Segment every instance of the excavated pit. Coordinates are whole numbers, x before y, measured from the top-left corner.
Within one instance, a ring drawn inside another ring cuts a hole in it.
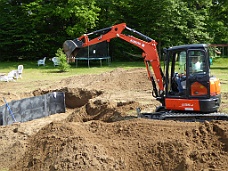
[[[90,90],[90,91],[85,89],[79,88],[70,88],[66,87],[58,90],[41,90],[39,89],[34,91],[33,94],[35,96],[46,94],[52,92],[58,91],[66,93],[65,94],[65,101],[66,107],[71,108],[78,108],[83,106],[89,102],[89,100],[94,98],[102,94],[102,92],[100,91],[94,90]]]
[[[94,90],[90,90],[79,88],[70,88],[66,87],[58,90],[36,90],[32,93],[36,96],[45,94],[53,91],[57,91],[64,92],[65,94],[65,103],[67,108],[70,109],[76,109],[68,116],[67,120],[70,122],[80,121],[85,122],[93,120],[100,120],[104,122],[113,122],[132,118],[136,118],[136,108],[139,104],[139,103],[132,101],[128,101],[112,102],[106,99],[99,98],[99,96],[103,93],[102,91]],[[128,107],[128,110],[135,111],[135,116],[124,116],[123,107],[125,111]]]

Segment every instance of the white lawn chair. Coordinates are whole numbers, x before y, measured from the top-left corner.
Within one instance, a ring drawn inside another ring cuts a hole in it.
[[[38,67],[40,65],[44,65],[45,66],[46,57],[45,57],[42,59],[38,60]]]
[[[0,77],[0,81],[7,82],[8,82],[8,76],[6,75],[1,75]]]
[[[24,69],[23,65],[18,65],[17,76],[21,78],[22,78],[23,69]]]
[[[52,59],[54,66],[58,66],[59,64],[59,58],[57,57],[53,57]]]
[[[14,78],[18,78],[17,70],[13,70],[11,71],[6,75],[4,75],[0,77],[0,81],[4,81],[7,82],[11,81],[15,81]]]

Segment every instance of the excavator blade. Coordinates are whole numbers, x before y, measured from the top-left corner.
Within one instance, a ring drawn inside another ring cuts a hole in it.
[[[80,49],[83,47],[83,42],[77,39],[73,40],[66,40],[63,44],[63,49],[68,58],[75,57]]]

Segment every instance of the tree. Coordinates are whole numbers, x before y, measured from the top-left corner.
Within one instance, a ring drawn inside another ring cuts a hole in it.
[[[45,56],[49,57],[53,57],[57,49],[62,46],[63,42],[68,39],[73,39],[83,34],[99,29],[112,26],[112,25],[124,22],[130,27],[154,39],[158,42],[158,48],[161,52],[162,47],[165,47],[182,44],[197,43],[227,43],[228,39],[228,0],[198,0],[194,1],[184,0],[121,0],[123,1],[115,0],[46,0],[0,0],[0,10],[1,14],[0,19],[0,50],[1,60],[17,60],[18,57],[31,60]],[[126,52],[139,54],[141,51],[128,43],[118,39],[110,41],[110,52],[116,57],[127,56],[122,52]]]
[[[82,33],[84,33],[87,29],[95,26],[95,22],[97,18],[97,13],[100,9],[95,6],[95,1],[93,0],[82,1],[78,0],[57,0],[51,1],[37,0],[33,2],[26,5],[26,10],[30,13],[30,17],[32,20],[32,22],[36,29],[39,34],[36,36],[42,36],[37,39],[42,41],[39,43],[43,45],[42,50],[52,55],[55,50],[56,52],[56,47],[61,46],[64,41],[68,38],[76,37]],[[50,48],[51,44],[55,49]],[[52,49],[52,51],[49,50]]]
[[[1,12],[0,21],[1,22],[0,29],[0,42],[1,60],[7,60],[15,58],[15,61],[18,57],[29,56],[29,52],[31,48],[30,44],[32,44],[32,39],[33,31],[27,18],[24,12],[23,11],[21,3],[17,3],[14,1],[1,0],[0,3],[0,14]]]
[[[109,0],[107,1],[98,3],[99,7],[103,9],[99,16],[104,16],[105,20],[104,23],[110,23],[110,25],[115,24],[119,22],[126,22],[129,27],[133,28],[150,37],[154,39],[158,42],[158,48],[161,54],[162,47],[167,47],[175,45],[195,43],[203,43],[210,42],[211,38],[207,31],[207,20],[209,16],[208,10],[211,3],[205,2],[201,0],[195,1],[191,3],[186,0],[165,0],[161,1],[157,0],[125,0],[118,4],[115,0]],[[138,53],[140,52],[133,47],[125,43],[115,40],[116,46],[118,46],[114,49],[125,49],[115,53],[121,56],[123,51],[127,51],[131,53]],[[111,5],[107,2],[112,2]]]
[[[214,39],[212,43],[216,43],[219,44],[223,43],[227,44],[228,42],[228,1],[226,0],[214,0],[209,12],[210,12],[210,17],[208,20],[208,31],[211,37]]]
[[[1,55],[12,60],[16,60],[20,56],[26,57],[32,59],[40,58],[42,56],[46,56],[53,57],[57,48],[61,47],[64,41],[69,38],[76,37],[87,30],[89,28],[93,28],[97,19],[99,9],[95,5],[95,0],[89,0],[85,1],[75,0],[36,0],[32,1],[24,0],[19,1],[17,0],[2,0],[0,3],[2,17],[0,16],[1,25],[0,30],[0,43]]]

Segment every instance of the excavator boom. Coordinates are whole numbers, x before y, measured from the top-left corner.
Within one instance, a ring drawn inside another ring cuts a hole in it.
[[[81,48],[85,47],[105,41],[109,41],[114,38],[119,38],[143,50],[142,57],[146,66],[149,79],[151,80],[153,87],[153,91],[155,95],[159,100],[164,89],[164,84],[163,82],[164,78],[164,74],[163,74],[161,69],[159,57],[157,51],[157,47],[156,49],[157,42],[151,38],[135,30],[128,27],[127,27],[125,23],[121,23],[110,27],[91,32],[92,33],[85,34],[73,40],[66,40],[63,45],[63,49],[69,59],[71,57],[76,57],[77,54],[80,49]],[[142,38],[143,39],[136,38],[135,36],[131,35],[127,35],[123,34],[123,30],[127,30]],[[93,35],[97,35],[98,34],[100,35],[90,40],[89,36]],[[158,85],[158,90],[157,88]]]

